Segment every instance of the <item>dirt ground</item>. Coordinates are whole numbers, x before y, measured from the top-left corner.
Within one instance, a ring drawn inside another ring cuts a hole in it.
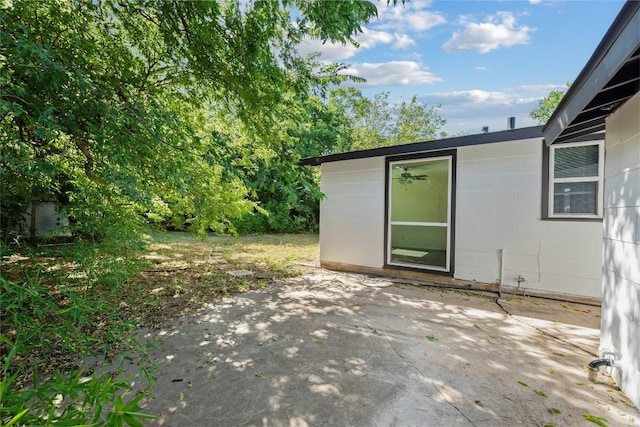
[[[584,425],[639,426],[640,413],[604,374],[596,384],[588,380],[585,365],[596,357],[599,333],[599,307],[531,298],[511,297],[498,300],[493,296],[419,286],[397,285],[382,279],[316,269],[304,275],[231,297],[183,317],[171,327],[140,332],[142,338],[156,340],[158,348],[150,356],[155,365],[157,380],[153,387],[153,398],[145,403],[144,412],[158,416],[147,425],[176,426],[295,426],[336,425],[367,426],[407,425],[426,426],[543,426]],[[132,362],[127,368],[134,374],[138,367]]]

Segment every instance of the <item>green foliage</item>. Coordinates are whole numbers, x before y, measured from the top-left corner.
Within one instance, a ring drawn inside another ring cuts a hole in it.
[[[549,397],[548,396],[544,391],[536,389],[534,389],[534,392],[540,396],[545,398]]]
[[[564,96],[567,90],[553,90],[545,97],[541,99],[538,103],[537,107],[529,113],[530,117],[537,120],[541,124],[545,124],[550,118],[556,108]],[[570,87],[570,83],[566,84],[567,89]]]
[[[254,151],[240,150],[226,156],[226,162],[234,165],[234,171],[243,179],[259,208],[234,221],[235,228],[241,233],[264,232],[292,232],[317,229],[319,213],[319,201],[322,196],[319,190],[317,171],[296,165],[299,159],[346,151],[435,139],[437,130],[446,123],[437,113],[436,109],[419,103],[415,97],[410,101],[391,106],[388,100],[389,92],[384,92],[371,99],[364,97],[358,90],[351,88],[333,88],[325,100],[320,96],[299,97],[298,110],[287,112],[288,116],[280,120],[281,132],[267,144],[270,153],[256,156]],[[325,89],[333,83],[339,83],[344,79],[331,73],[336,70],[326,71],[321,81],[315,81],[317,89]],[[293,114],[301,115],[302,120],[290,120]],[[247,137],[235,136],[230,139],[240,140]]]
[[[288,130],[288,135],[294,139],[295,143],[294,147],[296,152],[303,158],[317,156],[350,150],[353,144],[354,132],[353,124],[346,108],[332,101],[330,96],[329,101],[317,97],[310,97],[305,104],[306,120],[296,127]],[[335,90],[330,93],[332,97]]]
[[[601,417],[598,417],[594,415],[590,414],[583,414],[583,417],[587,420],[602,427],[608,427],[608,424],[607,424],[605,419]]]
[[[7,358],[0,386],[0,421],[5,426],[13,425],[20,426],[52,426],[65,425],[120,426],[127,425],[135,427],[142,426],[140,419],[151,419],[155,417],[140,412],[140,402],[145,395],[140,393],[136,397],[124,400],[132,389],[129,385],[130,378],[112,379],[110,373],[85,377],[83,371],[73,371],[63,374],[55,371],[50,377],[39,382],[31,389],[20,388],[15,382],[17,375],[8,376],[11,361]]]
[[[150,417],[140,413],[139,403],[143,395],[131,396],[131,379],[122,378],[121,371],[111,374],[94,374],[81,370],[77,364],[86,356],[106,357],[123,346],[145,350],[129,336],[135,324],[128,319],[121,317],[118,297],[126,288],[128,279],[136,275],[144,265],[134,257],[140,247],[138,241],[127,241],[123,239],[115,244],[107,241],[99,244],[79,243],[67,246],[39,248],[37,255],[48,262],[59,260],[52,265],[3,263],[3,276],[0,280],[0,352],[2,356],[0,378],[0,425],[127,425],[136,426],[141,425],[138,420]],[[146,363],[142,362],[137,384],[146,379],[150,384],[153,379]],[[34,255],[27,250],[21,254],[25,259]]]
[[[427,141],[435,139],[438,130],[446,124],[446,120],[440,117],[437,110],[440,106],[434,107],[430,107],[417,101],[417,97],[413,96],[410,102],[403,101],[393,110],[395,118],[393,133],[393,139],[399,144]],[[445,136],[442,132],[439,136]]]
[[[103,339],[82,331],[82,325],[92,324],[92,314],[102,309],[99,301],[87,301],[70,289],[63,289],[59,303],[51,295],[51,291],[43,286],[38,278],[19,283],[0,279],[0,305],[2,309],[2,331],[8,335],[0,335],[0,347],[3,351],[0,391],[0,422],[4,425],[74,425],[85,424],[110,426],[127,424],[133,426],[141,425],[138,419],[150,417],[141,413],[138,404],[143,395],[125,401],[125,396],[130,392],[129,379],[112,379],[111,374],[87,375],[81,370],[71,367],[64,372],[48,370],[52,359],[64,352],[72,357],[91,352],[99,344],[104,345],[114,333],[108,330]],[[27,378],[33,381],[32,387],[25,387]]]
[[[311,34],[316,35],[323,41],[330,40],[344,43],[351,41],[351,37],[362,31],[361,25],[368,22],[372,17],[377,16],[377,9],[374,3],[366,1],[340,1],[337,6],[327,7],[327,2],[323,0],[315,0],[309,1],[299,0],[294,2],[299,9],[301,13],[305,18],[298,20],[298,25],[302,26],[311,25]]]
[[[317,187],[316,171],[309,168],[298,167],[295,163],[300,158],[299,154],[293,152],[295,148],[283,146],[281,154],[266,161],[258,160],[258,167],[247,173],[245,178],[248,186],[252,189],[257,200],[262,201],[259,205],[260,209],[245,217],[237,223],[238,231],[245,233],[270,231],[279,232],[293,232],[317,229],[319,214],[319,200],[321,195]]]
[[[0,164],[2,238],[19,222],[31,196],[53,197],[66,206],[73,226],[78,232],[93,235],[124,230],[135,230],[149,222],[199,232],[232,230],[234,221],[257,207],[256,186],[246,185],[260,179],[250,164],[257,158],[270,168],[290,167],[294,161],[269,163],[282,138],[282,121],[287,129],[297,129],[305,119],[310,92],[340,78],[340,65],[316,69],[315,61],[298,56],[295,44],[304,36],[346,43],[376,14],[376,5],[364,0],[333,2],[299,0],[243,2],[229,0],[216,2],[74,0],[67,2],[8,2],[0,6],[0,137],[3,142]],[[232,141],[230,147],[222,147],[213,129],[226,126],[226,135],[242,134],[242,142]],[[242,165],[222,161],[220,153],[243,153]],[[243,167],[252,173],[235,173]],[[240,123],[241,130],[228,129]]]
[[[373,99],[365,98],[360,91],[354,88],[338,88],[331,92],[328,102],[329,107],[343,114],[350,125],[351,136],[342,138],[342,143],[337,146],[336,152],[363,149],[425,141],[435,139],[437,131],[447,122],[437,114],[439,106],[431,107],[425,104],[420,103],[414,95],[410,102],[403,101],[398,104],[390,104],[388,91],[375,95]]]

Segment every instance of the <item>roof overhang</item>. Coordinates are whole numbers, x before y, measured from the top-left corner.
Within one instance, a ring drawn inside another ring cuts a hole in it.
[[[467,146],[513,141],[537,138],[542,138],[541,126],[532,126],[534,127],[518,128],[509,130],[487,133],[460,136],[436,140],[369,149],[327,155],[307,158],[300,160],[299,165],[305,166],[316,166],[326,163],[346,160],[350,160],[384,156],[399,155],[434,151],[450,149]]]
[[[640,1],[628,0],[623,7],[586,65],[575,80],[542,130],[547,145],[573,141],[591,133],[604,131],[606,118],[640,90]]]

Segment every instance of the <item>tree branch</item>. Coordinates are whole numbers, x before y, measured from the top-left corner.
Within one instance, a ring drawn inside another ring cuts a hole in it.
[[[141,16],[150,22],[157,26],[159,26],[158,22],[150,15],[144,10],[140,8],[137,9],[137,11]]]
[[[76,138],[74,138],[74,142],[77,148],[83,153],[87,160],[85,164],[85,172],[87,176],[91,176],[92,174],[92,170],[94,165],[94,161],[93,157],[86,146],[80,141]]]
[[[185,36],[186,36],[189,48],[193,46],[190,36],[188,23],[187,25],[184,15],[178,11],[180,20],[183,26]]]

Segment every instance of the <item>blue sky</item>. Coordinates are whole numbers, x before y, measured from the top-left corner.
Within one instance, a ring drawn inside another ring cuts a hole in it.
[[[304,53],[321,52],[321,61],[350,63],[349,73],[366,78],[368,83],[355,85],[368,97],[389,90],[392,101],[409,100],[414,96],[432,106],[441,104],[440,115],[448,121],[444,129],[449,135],[481,133],[483,126],[489,126],[490,131],[505,130],[508,116],[516,116],[516,127],[537,125],[528,115],[542,97],[574,80],[588,60],[624,3],[620,0],[567,1],[555,0],[503,1],[437,1],[417,0],[394,6],[384,0],[377,2],[379,17],[367,25],[363,34],[358,36],[359,48],[307,40],[299,47]]]

